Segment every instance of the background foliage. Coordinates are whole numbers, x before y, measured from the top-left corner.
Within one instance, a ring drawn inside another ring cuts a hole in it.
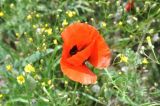
[[[160,105],[160,35],[160,0],[135,0],[134,8],[129,13],[124,10],[127,1],[123,0],[53,0],[0,0],[0,105],[15,106],[26,106],[30,105],[39,106],[53,105],[58,106],[72,106],[76,105],[81,106],[102,106],[153,106]],[[96,27],[104,37],[106,41],[109,45],[112,51],[112,59],[111,66],[107,69],[101,70],[93,69],[96,74],[97,72],[98,80],[95,85],[90,85],[86,86],[72,81],[63,75],[60,69],[59,62],[61,57],[62,45],[62,40],[60,35],[64,28],[69,24],[77,21],[82,22],[86,22]],[[33,72],[26,72],[24,69],[28,67]]]

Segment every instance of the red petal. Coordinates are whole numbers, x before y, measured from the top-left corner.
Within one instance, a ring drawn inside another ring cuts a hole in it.
[[[62,58],[60,63],[61,65],[61,69],[64,74],[74,81],[76,81],[83,84],[94,84],[96,82],[97,78],[97,76],[93,73],[84,65],[78,66],[74,66],[66,62],[65,62]]]
[[[132,9],[134,8],[134,0],[132,0],[132,1],[127,3],[125,7],[126,11],[128,12]]]
[[[110,64],[111,57],[111,53],[109,48],[107,44],[106,45],[105,41],[101,35],[99,35],[96,41],[94,48],[94,50],[93,50],[91,55],[89,59],[89,62],[93,65],[98,68],[104,68],[109,66]]]
[[[87,24],[83,23],[75,23],[70,25],[62,32],[61,36],[62,34],[62,40],[63,38],[65,48],[68,47],[66,48],[70,50],[75,44],[77,46],[79,50],[83,48],[92,42],[95,36],[93,36],[94,30],[96,30],[95,28]]]
[[[87,59],[88,61],[89,56],[91,55],[92,51],[94,48],[94,46],[95,40],[85,48],[82,50],[78,52],[74,55],[67,59],[68,63],[73,64],[71,65],[77,66],[82,65]]]

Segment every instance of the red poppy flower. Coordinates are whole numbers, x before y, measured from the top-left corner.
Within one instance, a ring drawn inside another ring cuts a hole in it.
[[[126,5],[125,8],[125,9],[128,13],[130,11],[134,8],[134,0],[129,1]]]
[[[91,84],[96,82],[97,78],[97,76],[86,66],[85,62],[88,61],[94,66],[98,68],[103,68],[109,66],[111,57],[111,53],[109,48],[102,36],[99,33],[94,27],[85,23],[74,23],[70,25],[62,32],[62,34],[61,35],[64,42],[63,46],[62,57],[60,63],[61,69],[63,73],[71,79],[75,81],[79,82],[83,84]]]

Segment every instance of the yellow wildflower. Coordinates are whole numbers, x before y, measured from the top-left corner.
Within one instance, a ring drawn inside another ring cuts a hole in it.
[[[117,24],[120,26],[124,25],[123,24],[123,22],[121,21]]]
[[[38,27],[35,25],[32,26],[34,29]]]
[[[107,6],[108,6],[112,3],[110,1],[107,1]]]
[[[24,32],[24,35],[27,35],[27,32]]]
[[[20,34],[18,33],[16,33],[16,37],[19,38],[20,38]]]
[[[131,38],[133,38],[133,35],[128,36]]]
[[[24,82],[25,84],[25,79],[23,75],[19,75],[18,77],[17,75],[17,81],[21,86]]]
[[[59,30],[59,28],[57,27],[54,29]]]
[[[153,47],[152,43],[151,42],[151,37],[149,36],[148,35],[146,39],[147,41],[149,46],[152,47]]]
[[[24,69],[26,73],[36,72],[35,71],[35,69],[31,64],[27,64]]]
[[[121,62],[127,63],[128,61],[128,57],[124,56],[126,55],[121,54],[119,55],[120,59],[120,63]]]
[[[108,17],[111,18],[113,17],[113,14],[109,14]]]
[[[66,14],[69,15],[67,16],[71,18],[72,17],[77,13],[74,11],[67,11]]]
[[[64,21],[63,19],[62,26],[64,26],[68,25],[68,23],[66,19]]]
[[[48,35],[50,35],[52,34],[52,28],[49,28],[44,31],[48,33]]]
[[[106,23],[104,22],[100,23],[102,24],[102,27],[106,27]]]
[[[41,79],[41,76],[37,74],[34,76],[34,79],[39,80]]]
[[[14,4],[12,2],[10,5],[10,8],[14,8]]]
[[[50,89],[54,89],[55,86],[53,84],[48,88]]]
[[[43,43],[42,46],[46,46],[46,43]]]
[[[53,42],[56,46],[58,44],[57,39],[54,39]]]
[[[142,63],[144,64],[148,64],[149,63],[147,59],[145,58],[143,58]]]
[[[47,49],[47,45],[44,43],[43,42],[41,50],[46,50]]]
[[[117,73],[120,75],[123,73],[121,71]]]
[[[33,42],[33,38],[31,37],[29,37],[28,40],[29,43],[32,43]]]
[[[92,21],[94,21],[94,18],[89,19]]]
[[[52,81],[50,80],[48,80],[48,85],[51,85]]]
[[[3,96],[3,94],[0,94],[0,98],[4,97]]]
[[[40,16],[37,12],[36,17],[39,18],[40,18]]]
[[[151,37],[150,36],[146,36],[148,37],[146,38],[148,42],[151,42]]]
[[[12,71],[13,67],[12,65],[7,65],[6,68],[7,71]]]
[[[42,87],[46,86],[46,84],[47,83],[43,82],[41,83]]]
[[[63,82],[66,84],[64,85],[68,85],[68,81]]]
[[[155,33],[154,32],[154,29],[150,29],[149,32],[151,34]]]
[[[139,27],[139,25],[136,25],[137,30]]]
[[[0,12],[0,17],[3,17],[4,15],[4,14],[1,10]]]
[[[60,31],[64,30],[62,29],[64,28],[60,28]]]
[[[33,17],[29,14],[27,17],[27,20],[31,20],[32,18]]]
[[[44,32],[45,30],[45,28],[43,26],[41,29],[41,32]]]
[[[45,24],[45,27],[48,27],[48,24]]]

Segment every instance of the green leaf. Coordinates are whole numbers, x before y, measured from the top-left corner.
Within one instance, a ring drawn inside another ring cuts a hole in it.
[[[22,66],[24,66],[29,63],[33,63],[37,61],[38,60],[39,60],[43,57],[53,52],[55,50],[51,49],[47,49],[47,50],[42,52],[38,51],[37,51],[31,55],[25,58],[22,62]]]
[[[6,102],[6,105],[10,103],[12,103],[19,102],[28,104],[30,102],[28,100],[21,98],[14,98],[16,99],[12,99]]]

